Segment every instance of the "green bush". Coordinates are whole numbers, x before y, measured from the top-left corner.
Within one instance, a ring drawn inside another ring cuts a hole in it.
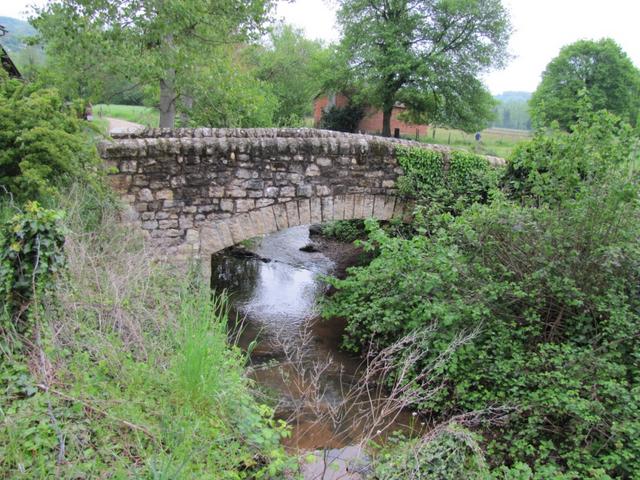
[[[470,205],[477,202],[487,202],[490,192],[498,186],[498,181],[501,170],[491,165],[484,157],[471,153],[459,151],[451,152],[446,159],[443,153],[425,149],[415,148],[399,148],[396,153],[398,160],[404,171],[404,175],[399,180],[399,188],[401,193],[407,197],[416,198],[419,203],[429,208],[432,213],[437,211],[458,214]]]
[[[64,266],[64,230],[61,223],[63,215],[61,211],[43,209],[35,202],[28,202],[23,212],[14,215],[3,225],[0,237],[0,296],[7,307],[9,314],[17,320],[25,313],[36,291],[49,287],[52,277]]]
[[[29,84],[7,78],[6,73],[0,69],[0,186],[8,190],[17,201],[37,200],[46,205],[61,194],[62,189],[76,182],[92,184],[99,189],[98,175],[100,163],[93,140],[87,133],[86,123],[79,119],[73,105],[66,104],[55,89],[41,89],[37,84]]]
[[[356,351],[373,342],[383,348],[415,329],[432,328],[433,334],[424,338],[425,364],[430,364],[458,335],[477,331],[473,341],[459,348],[431,381],[443,384],[442,391],[421,407],[443,421],[455,414],[501,406],[512,410],[507,423],[498,427],[488,424],[481,427],[487,458],[497,478],[633,478],[640,470],[640,339],[636,333],[640,318],[640,193],[636,177],[630,174],[625,138],[616,141],[607,134],[608,117],[597,115],[588,130],[602,133],[562,140],[567,143],[581,142],[582,164],[588,166],[577,178],[566,172],[576,171],[565,156],[545,157],[550,174],[540,183],[531,181],[532,188],[509,199],[495,192],[492,203],[471,205],[456,216],[445,217],[431,236],[417,235],[410,239],[392,238],[370,221],[369,245],[380,253],[368,266],[352,269],[347,279],[331,281],[338,289],[324,307],[324,315],[348,318],[345,346]],[[521,161],[527,160],[525,152],[538,150],[530,145],[520,149]],[[608,150],[612,161],[599,165]],[[547,188],[551,196],[537,196]],[[534,157],[530,165],[541,165]],[[610,146],[598,148],[601,141]],[[562,178],[574,181],[569,186]]]
[[[521,143],[514,151],[505,171],[502,181],[510,198],[534,206],[544,203],[559,202],[566,198],[573,198],[580,193],[582,187],[606,178],[612,169],[616,169],[632,160],[632,155],[637,154],[638,139],[629,125],[622,122],[615,116],[605,111],[591,113],[583,113],[578,123],[573,126],[571,135],[558,129],[548,131],[538,131],[532,141]]]
[[[327,237],[335,239],[344,242],[354,242],[355,240],[363,238],[366,234],[364,227],[364,221],[360,220],[338,220],[322,225],[322,234]]]
[[[319,128],[350,133],[355,133],[359,123],[364,115],[364,109],[358,105],[349,104],[343,107],[332,106],[327,110],[322,113]]]
[[[457,479],[480,480],[488,478],[488,470],[480,447],[473,435],[468,431],[454,424],[447,427],[432,438],[403,441],[385,448],[373,459],[373,480],[418,480]]]

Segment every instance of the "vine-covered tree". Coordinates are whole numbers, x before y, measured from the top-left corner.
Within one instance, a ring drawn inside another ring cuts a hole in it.
[[[273,4],[273,0],[191,0],[187,2],[163,0],[54,0],[41,10],[32,22],[38,29],[47,47],[47,51],[51,58],[67,65],[68,75],[93,83],[106,73],[116,73],[146,85],[157,84],[160,89],[160,127],[173,127],[177,108],[182,97],[190,95],[192,77],[216,52],[221,46],[242,41],[258,32]]]
[[[581,40],[562,48],[559,55],[549,63],[544,72],[541,81],[530,102],[532,118],[537,125],[547,125],[556,120],[563,130],[575,123],[578,117],[580,95],[586,95],[595,110],[607,110],[618,115],[633,125],[637,124],[640,111],[640,70],[636,68],[623,50],[612,39],[603,39],[598,41]]]
[[[393,106],[397,101],[407,105],[411,119],[457,127],[471,132],[485,124],[492,117],[493,99],[477,76],[492,67],[502,67],[507,57],[506,48],[511,29],[508,15],[500,0],[340,0],[338,19],[343,31],[342,52],[347,62],[348,82],[357,84],[359,99],[383,111],[383,135],[391,135],[390,123]]]

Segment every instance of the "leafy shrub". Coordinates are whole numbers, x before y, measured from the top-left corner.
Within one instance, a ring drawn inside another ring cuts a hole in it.
[[[461,151],[451,152],[447,161],[442,153],[430,150],[417,148],[398,148],[397,153],[397,158],[404,171],[404,175],[399,180],[400,192],[406,196],[416,198],[423,205],[437,208],[441,211],[457,214],[473,203],[487,201],[490,191],[498,186],[499,169],[490,165],[484,157],[470,153]]]
[[[37,202],[28,202],[24,212],[14,215],[2,228],[3,232],[0,236],[0,295],[14,317],[21,317],[31,300],[35,290],[47,287],[51,279],[64,265],[64,232],[61,222],[63,214],[59,211],[42,209]]]
[[[322,113],[319,128],[343,132],[352,133],[356,132],[358,125],[364,114],[364,110],[361,106],[353,104],[349,104],[343,107],[333,106]]]
[[[401,442],[389,448],[385,448],[373,461],[373,479],[378,480],[412,480],[445,479],[460,479],[479,480],[487,478],[488,471],[480,447],[472,434],[468,431],[454,424],[448,426],[434,437]]]
[[[354,268],[345,280],[332,280],[338,291],[324,307],[324,315],[348,318],[345,346],[356,351],[372,342],[384,347],[415,329],[431,328],[434,333],[423,346],[427,363],[442,352],[457,334],[479,330],[473,341],[457,350],[439,373],[444,389],[422,407],[443,420],[454,414],[502,405],[513,409],[507,424],[495,430],[489,425],[484,426],[486,453],[497,478],[631,478],[640,471],[640,362],[637,326],[640,322],[640,191],[636,178],[627,171],[625,138],[616,141],[606,133],[608,117],[597,115],[589,130],[603,135],[578,136],[563,143],[580,142],[581,155],[594,155],[582,160],[586,174],[575,175],[567,156],[544,157],[550,174],[540,183],[532,181],[521,202],[514,202],[496,193],[491,204],[474,204],[455,217],[445,216],[430,237],[419,235],[409,239],[392,238],[370,221],[369,246],[380,253],[367,267]],[[520,150],[521,159],[537,169],[538,138]],[[599,163],[613,147],[618,148],[605,167]],[[544,189],[550,193],[549,202],[539,195]],[[601,140],[610,147],[598,148]],[[529,150],[535,158],[525,157]]]
[[[73,106],[66,104],[54,89],[41,89],[37,84],[26,84],[16,80],[8,79],[5,72],[0,69],[0,185],[9,190],[17,201],[38,200],[45,204],[60,195],[61,189],[77,181],[90,183],[99,189],[98,175],[99,159],[91,137],[86,134],[86,124],[79,119]]]
[[[343,242],[352,242],[365,236],[364,221],[360,220],[338,220],[322,225],[322,234],[327,237],[333,238]]]
[[[559,202],[566,198],[572,198],[579,194],[581,188],[606,177],[612,169],[616,169],[630,160],[639,143],[630,126],[606,111],[591,113],[583,111],[580,120],[573,127],[570,135],[558,129],[547,131],[538,131],[533,140],[519,145],[513,153],[502,180],[510,198],[536,206],[545,203]]]

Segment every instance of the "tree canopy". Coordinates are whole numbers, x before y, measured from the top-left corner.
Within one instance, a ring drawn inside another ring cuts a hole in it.
[[[73,77],[80,90],[80,97],[88,91],[97,91],[99,86],[93,85],[106,75],[117,73],[142,84],[156,83],[160,89],[160,127],[173,127],[178,104],[192,94],[191,76],[205,65],[220,47],[241,41],[258,32],[272,5],[272,0],[192,0],[188,2],[175,2],[164,0],[120,0],[107,2],[100,0],[56,0],[46,6],[33,21],[47,45],[47,52],[66,66],[65,73]]]
[[[321,90],[323,73],[329,50],[325,48],[321,42],[308,39],[304,37],[303,32],[288,25],[279,25],[271,31],[267,42],[250,50],[248,57],[248,62],[256,66],[256,75],[258,79],[271,85],[272,90],[278,100],[278,106],[274,119],[276,124],[291,126],[302,123],[303,119],[312,114],[313,99]]]
[[[484,125],[491,117],[494,103],[490,94],[477,78],[478,74],[491,68],[502,66],[507,57],[506,48],[511,29],[508,15],[500,0],[457,1],[453,0],[340,0],[338,19],[343,31],[341,50],[347,65],[344,72],[345,83],[357,84],[358,98],[383,111],[383,135],[390,135],[390,117],[395,102],[403,102],[408,108],[411,119],[452,126],[472,131]]]
[[[618,115],[633,125],[637,124],[640,111],[640,71],[636,68],[623,50],[612,39],[603,39],[598,41],[580,40],[561,49],[560,54],[549,63],[544,72],[541,81],[530,102],[532,118],[537,125],[548,125],[555,120],[565,130],[578,119],[578,98],[586,94],[595,110],[607,110]]]

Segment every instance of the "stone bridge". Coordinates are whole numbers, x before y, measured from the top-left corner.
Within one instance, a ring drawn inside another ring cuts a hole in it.
[[[116,134],[99,145],[100,154],[111,169],[111,184],[131,207],[130,220],[145,231],[152,245],[170,260],[181,262],[193,257],[205,259],[209,255],[247,239],[294,226],[343,219],[361,219],[372,217],[382,220],[410,217],[412,206],[397,194],[396,182],[402,171],[396,160],[395,151],[401,145],[435,149],[447,156],[448,148],[401,140],[309,129],[204,129],[148,129],[134,133]]]

